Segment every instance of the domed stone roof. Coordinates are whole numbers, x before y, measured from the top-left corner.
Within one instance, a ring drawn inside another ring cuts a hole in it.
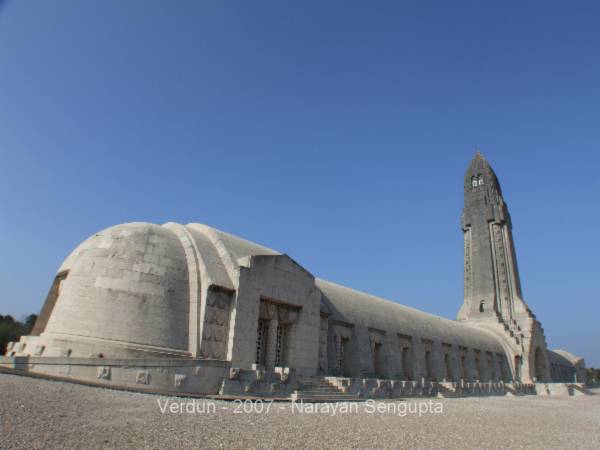
[[[76,248],[61,266],[59,273],[65,275],[60,287],[60,300],[56,304],[45,328],[45,334],[57,337],[111,341],[118,346],[156,347],[158,349],[187,351],[188,337],[187,327],[189,306],[188,271],[184,250],[177,236],[167,228],[149,223],[129,223],[108,228],[92,236]]]

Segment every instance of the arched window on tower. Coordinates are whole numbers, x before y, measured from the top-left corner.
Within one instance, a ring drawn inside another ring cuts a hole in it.
[[[485,300],[481,300],[479,307],[479,312],[482,313],[485,311]]]
[[[478,178],[478,185],[481,186],[485,183],[484,182],[482,175],[479,175]]]
[[[474,188],[478,186],[478,178],[474,176],[473,178],[472,176],[472,187]]]

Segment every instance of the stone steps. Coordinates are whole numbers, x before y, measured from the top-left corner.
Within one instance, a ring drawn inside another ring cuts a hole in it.
[[[291,399],[295,401],[316,402],[335,402],[356,401],[360,401],[360,396],[357,394],[350,394],[334,393],[328,394],[311,392],[297,391],[291,395]]]
[[[300,389],[304,391],[326,391],[335,392],[339,392],[341,391],[337,388],[333,386],[310,386],[302,385]]]
[[[318,402],[331,402],[356,401],[360,400],[360,395],[347,393],[323,378],[319,378],[315,379],[301,380],[299,389],[292,393],[291,399],[295,401]]]

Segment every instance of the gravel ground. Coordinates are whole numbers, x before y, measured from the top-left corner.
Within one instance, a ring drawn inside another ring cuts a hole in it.
[[[505,448],[509,447],[562,448],[600,448],[600,395],[575,397],[505,397],[451,399],[416,400],[353,404],[350,411],[334,410],[332,404],[320,404],[329,410],[316,412],[292,410],[291,403],[274,403],[267,414],[266,405],[247,405],[251,412],[244,413],[241,403],[207,400],[195,400],[126,392],[4,374],[0,374],[0,448],[127,448],[270,447],[329,448],[350,447]],[[196,407],[196,412],[168,412],[169,408],[179,407],[181,401],[184,408]],[[374,412],[375,407],[386,408],[386,412]],[[419,416],[418,407],[429,410]],[[168,409],[161,413],[161,406]],[[266,410],[259,413],[260,406]]]

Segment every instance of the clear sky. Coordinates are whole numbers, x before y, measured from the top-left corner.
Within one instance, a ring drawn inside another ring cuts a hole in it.
[[[205,223],[289,254],[314,275],[453,319],[462,301],[462,235],[460,229],[464,172],[478,147],[498,173],[512,216],[525,299],[542,322],[550,348],[563,348],[586,357],[589,365],[600,366],[600,222],[598,166],[600,162],[600,2],[314,1],[52,1],[4,1],[0,6],[0,313],[20,317],[40,309],[59,264],[80,241],[106,227],[127,221]]]

